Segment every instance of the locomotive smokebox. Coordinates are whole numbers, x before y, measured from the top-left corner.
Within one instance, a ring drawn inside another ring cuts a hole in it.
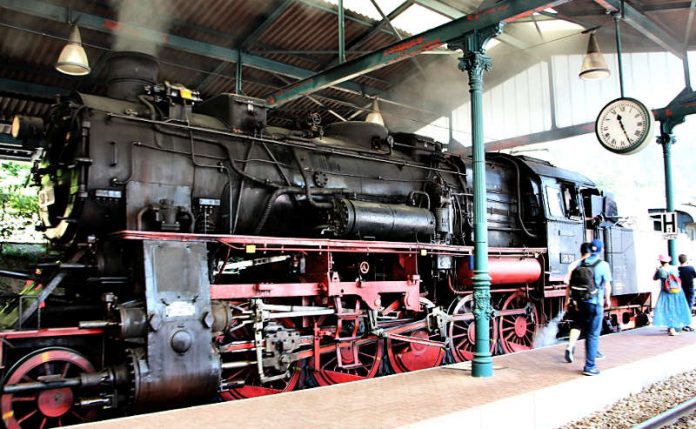
[[[144,93],[144,87],[148,85],[154,85],[157,80],[159,68],[159,62],[153,57],[144,53],[123,51],[110,54],[106,61],[107,71],[107,97],[131,101],[137,101],[139,95]]]

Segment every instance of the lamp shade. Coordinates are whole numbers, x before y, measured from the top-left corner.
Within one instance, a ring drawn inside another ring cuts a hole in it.
[[[55,68],[62,73],[70,75],[82,76],[87,74],[91,71],[86,53],[82,45],[79,30],[77,26],[73,26],[68,43],[63,48],[55,65]]]
[[[584,57],[582,67],[578,77],[584,80],[604,79],[610,77],[610,71],[597,43],[594,32],[590,34],[587,52]]]
[[[377,99],[374,99],[372,105],[372,111],[366,116],[365,122],[375,123],[383,126],[385,125],[384,120],[380,112],[379,105]]]

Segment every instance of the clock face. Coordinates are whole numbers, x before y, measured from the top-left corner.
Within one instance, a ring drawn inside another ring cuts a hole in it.
[[[607,149],[618,154],[630,154],[635,153],[644,148],[652,139],[653,123],[652,112],[637,100],[630,98],[619,98],[608,103],[601,111],[596,121],[595,130],[599,142]]]

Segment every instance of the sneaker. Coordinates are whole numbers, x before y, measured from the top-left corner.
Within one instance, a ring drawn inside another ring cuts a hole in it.
[[[597,360],[605,359],[606,356],[601,352],[597,350],[595,358]]]
[[[695,329],[688,325],[682,328],[683,331],[689,332],[693,332],[694,330]]]
[[[670,336],[674,336],[678,335],[675,329],[673,328],[669,328],[668,333]]]
[[[589,370],[583,370],[582,374],[588,376],[592,376],[599,375],[600,373],[600,371],[596,368]]]
[[[565,358],[566,362],[571,363],[574,361],[574,348],[566,348],[565,351]]]

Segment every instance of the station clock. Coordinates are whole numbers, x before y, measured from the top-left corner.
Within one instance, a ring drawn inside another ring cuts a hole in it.
[[[652,112],[641,102],[632,98],[622,97],[609,102],[600,112],[595,123],[595,133],[601,145],[608,150],[615,153],[626,155],[635,153],[645,148],[652,139],[654,122]]]

